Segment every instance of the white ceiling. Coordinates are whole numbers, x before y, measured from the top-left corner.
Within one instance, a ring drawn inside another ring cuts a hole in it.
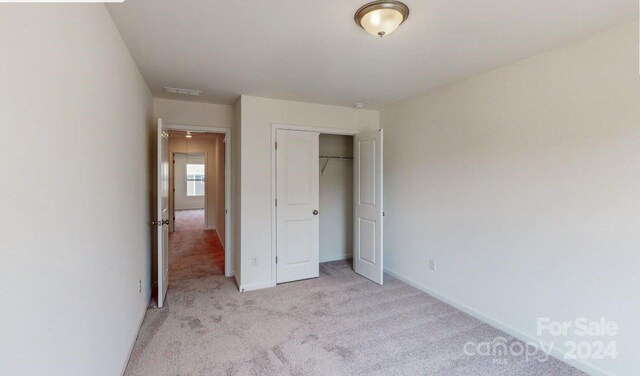
[[[368,107],[402,100],[427,92],[435,87],[527,57],[637,17],[638,1],[632,0],[405,0],[411,11],[408,21],[394,33],[384,38],[372,37],[356,25],[353,19],[354,12],[367,0],[127,0],[121,4],[109,4],[109,10],[152,91],[158,97],[175,97],[161,93],[163,86],[202,90],[204,94],[196,99],[181,95],[179,99],[231,104],[242,94],[328,104],[350,105],[363,101]]]

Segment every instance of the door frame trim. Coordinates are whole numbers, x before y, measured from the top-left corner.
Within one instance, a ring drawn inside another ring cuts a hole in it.
[[[319,127],[298,125],[279,123],[272,123],[271,126],[271,209],[271,225],[272,229],[271,240],[271,286],[276,286],[277,282],[276,248],[277,232],[277,226],[276,207],[275,202],[277,194],[276,179],[277,181],[276,170],[276,151],[275,146],[277,130],[292,130],[312,132],[316,132],[322,134],[329,134],[350,136],[354,136],[363,130],[334,128],[326,127]]]
[[[233,267],[233,256],[234,252],[233,243],[233,233],[232,222],[233,214],[232,197],[233,193],[231,188],[232,158],[232,128],[201,126],[172,123],[165,123],[163,128],[166,130],[188,131],[225,134],[225,211],[225,242],[224,246],[225,258],[225,276],[230,277],[234,276]]]

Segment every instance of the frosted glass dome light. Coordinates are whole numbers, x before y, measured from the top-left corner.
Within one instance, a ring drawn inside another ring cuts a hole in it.
[[[401,24],[408,18],[409,12],[409,8],[404,4],[398,1],[381,1],[383,0],[369,3],[360,8],[356,13],[354,18],[357,24],[364,29],[371,35],[382,37],[391,34]]]

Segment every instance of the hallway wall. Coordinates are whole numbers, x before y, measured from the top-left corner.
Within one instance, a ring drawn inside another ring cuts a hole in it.
[[[1,150],[5,158],[0,165],[2,208],[0,246],[0,301],[3,307],[0,323],[0,375],[82,375],[111,376],[122,374],[150,298],[151,243],[150,228],[151,134],[155,134],[152,119],[152,96],[103,4],[1,4],[0,9],[0,43],[3,53],[0,64],[3,89],[0,94]]]
[[[226,206],[225,197],[226,176],[225,175],[225,138],[223,134],[219,134],[215,141],[216,145],[214,159],[210,162],[214,164],[214,174],[213,178],[208,184],[215,184],[214,197],[216,209],[214,215],[214,223],[220,240],[224,248],[226,236],[225,210],[227,210]]]
[[[234,122],[234,107],[230,105],[214,104],[163,98],[153,98],[154,114],[155,118],[162,118],[165,124],[171,124],[190,125],[231,128]]]

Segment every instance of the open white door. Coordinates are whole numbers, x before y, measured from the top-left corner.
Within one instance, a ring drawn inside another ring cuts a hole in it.
[[[155,223],[157,226],[157,277],[158,293],[157,300],[158,308],[163,307],[168,285],[168,236],[169,214],[168,202],[169,184],[168,135],[163,129],[162,119],[158,119],[157,141],[157,220]]]
[[[379,130],[363,132],[356,135],[354,139],[354,251],[353,259],[355,272],[379,284],[383,285],[383,131]]]
[[[319,277],[319,165],[318,161],[319,151],[319,133],[313,132],[285,130],[276,130],[276,245],[277,283]]]

